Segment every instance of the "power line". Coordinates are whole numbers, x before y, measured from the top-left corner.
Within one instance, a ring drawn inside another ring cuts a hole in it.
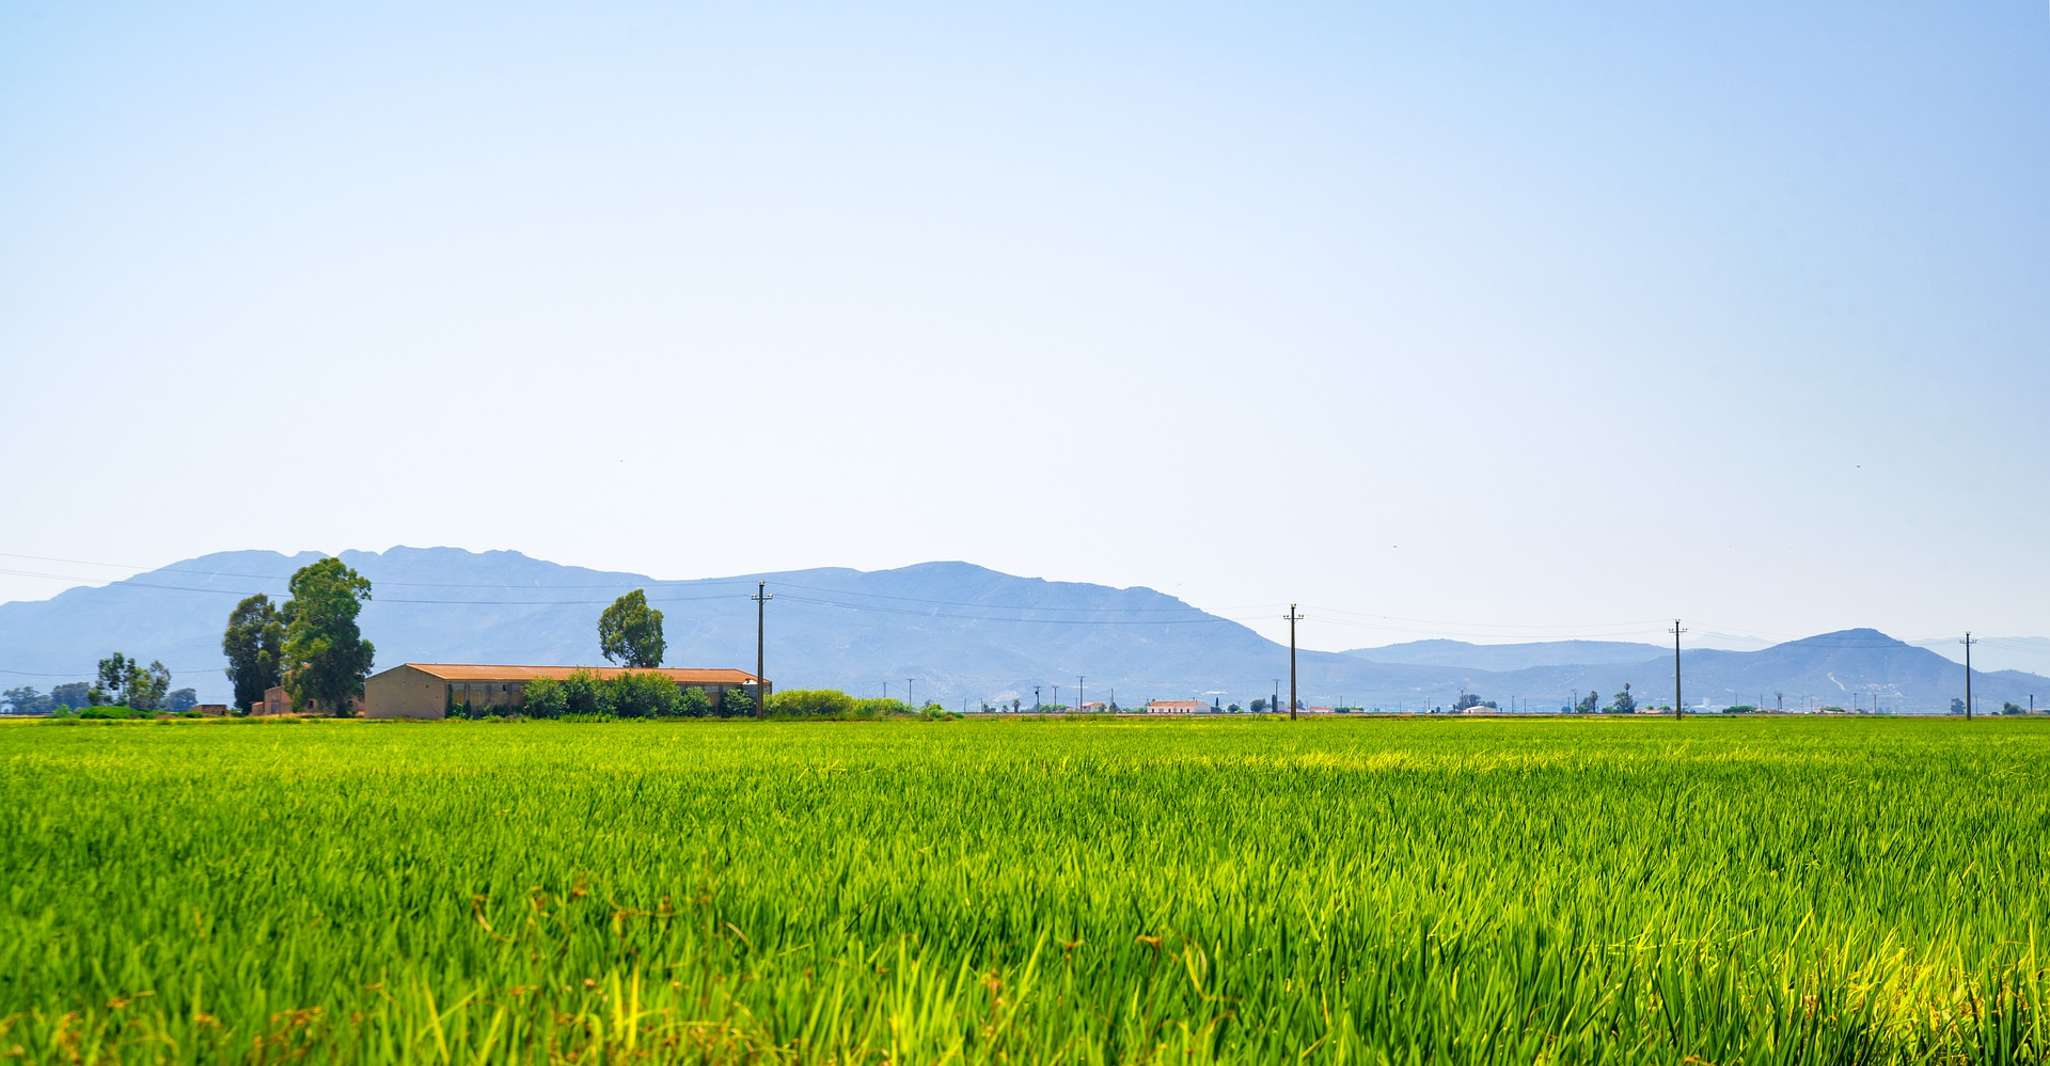
[[[577,590],[620,588],[627,590],[654,585],[695,584],[700,585],[745,585],[751,582],[744,578],[712,579],[658,579],[636,576],[627,580],[595,584],[553,584],[414,582],[381,579],[375,583],[382,586],[432,588],[496,588],[518,590],[568,589]],[[0,557],[116,569],[129,569],[144,574],[174,573],[195,576],[228,577],[284,583],[289,581],[289,575],[281,575],[203,570],[179,567],[152,567],[136,564],[101,562],[0,551]],[[18,576],[35,576],[87,581],[100,579],[16,571],[0,571]]]
[[[1524,630],[1537,629],[1614,629],[1640,627],[1663,623],[1661,619],[1648,619],[1585,623],[1512,623],[1466,622],[1437,619],[1425,619],[1351,610],[1323,605],[1303,605],[1326,614],[1336,614],[1420,624],[1460,626],[1474,628],[1503,628]]]
[[[505,599],[473,600],[386,598],[372,598],[371,603],[437,606],[535,606],[608,605],[615,601],[604,599],[576,600],[513,600]],[[96,587],[94,591],[142,589],[239,596],[255,595],[260,592],[246,589],[200,587],[164,584],[126,579],[112,584]],[[743,593],[723,593],[699,596],[648,596],[649,602],[683,602],[704,600],[744,598]],[[61,580],[79,580],[74,577],[1,569],[0,575],[43,577]],[[537,591],[545,591],[543,587],[530,587]]]
[[[1114,613],[1211,613],[1202,608],[1187,604],[1172,607],[1126,606],[1101,606],[1075,607],[934,599],[801,584],[787,581],[777,581],[778,587],[822,593],[830,595],[863,597],[905,602],[990,609]],[[1268,604],[1251,604],[1218,608],[1224,610],[1266,608]]]
[[[908,615],[918,617],[1014,623],[1029,623],[1078,626],[1083,625],[1141,625],[1146,626],[1199,624],[1240,623],[1245,620],[1219,616],[1167,619],[1082,619],[1007,617],[934,612],[905,608],[895,608],[872,604],[851,603],[785,594],[784,599],[789,602],[833,607],[850,610]]]

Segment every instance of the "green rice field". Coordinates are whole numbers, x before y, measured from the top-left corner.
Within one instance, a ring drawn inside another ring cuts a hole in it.
[[[0,1056],[35,1062],[439,1062],[792,1061],[797,1062],[2014,1063],[2050,1056],[2050,720],[1199,720],[824,723],[194,722],[0,725]]]

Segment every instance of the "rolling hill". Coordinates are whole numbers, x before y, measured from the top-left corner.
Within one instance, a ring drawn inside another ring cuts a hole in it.
[[[1433,639],[1345,651],[1345,655],[1372,662],[1398,664],[1457,667],[1498,672],[1545,666],[1584,664],[1642,663],[1663,653],[1665,649],[1648,643],[1577,640],[1500,644],[1476,644],[1457,640]]]
[[[1156,591],[1013,576],[963,562],[936,562],[880,571],[827,568],[680,581],[562,565],[511,552],[399,547],[381,552],[347,551],[339,555],[376,585],[361,621],[382,668],[406,661],[597,663],[596,617],[615,596],[638,587],[665,613],[670,665],[754,666],[756,581],[769,585],[766,672],[781,688],[831,686],[858,693],[903,695],[908,679],[916,695],[952,706],[1032,698],[1035,685],[1047,702],[1073,703],[1079,674],[1088,699],[1202,698],[1243,704],[1287,685],[1287,650],[1247,628]],[[0,668],[8,686],[87,679],[97,658],[114,649],[171,666],[176,686],[194,686],[207,701],[228,697],[218,639],[227,614],[238,598],[259,591],[282,599],[288,574],[319,556],[239,550],[208,555],[99,587],[76,587],[47,600],[0,604]],[[1414,710],[1450,704],[1463,690],[1530,710],[1550,710],[1592,687],[1607,696],[1626,683],[1654,702],[1670,694],[1671,655],[1652,644],[1597,642],[1481,646],[1452,641],[1427,641],[1344,653],[1302,652],[1300,690],[1305,702]],[[1869,630],[1851,630],[1748,652],[1696,649],[1685,652],[1688,703],[1750,702],[1784,692],[1789,707],[1877,698],[1890,710],[1940,712],[1961,689],[1961,670],[1939,655]],[[2050,678],[1999,671],[1977,675],[1981,710],[2050,693]]]

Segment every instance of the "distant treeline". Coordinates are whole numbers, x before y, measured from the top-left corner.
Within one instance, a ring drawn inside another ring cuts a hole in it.
[[[31,685],[0,691],[0,704],[6,708],[5,713],[19,715],[48,715],[119,705],[146,713],[165,712],[176,713],[188,711],[199,703],[193,688],[171,690],[148,700],[153,706],[132,708],[133,702],[144,702],[140,693],[134,701],[123,700],[102,690],[95,693],[95,684],[81,681],[55,686],[49,693],[42,693]]]

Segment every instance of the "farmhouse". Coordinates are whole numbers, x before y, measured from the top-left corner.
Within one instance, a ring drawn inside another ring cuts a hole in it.
[[[266,690],[263,698],[250,706],[249,714],[253,716],[273,716],[303,713],[322,715],[329,714],[329,709],[318,701],[313,701],[310,706],[302,708],[297,706],[284,686],[273,686]],[[363,713],[363,699],[353,697],[350,702],[350,714],[359,715]]]
[[[1201,713],[1209,709],[1207,705],[1195,700],[1163,700],[1155,699],[1148,701],[1144,709],[1146,714],[1194,714]]]
[[[602,679],[625,673],[657,674],[685,688],[701,688],[716,706],[728,688],[744,687],[750,695],[768,696],[773,688],[756,676],[737,669],[702,669],[542,666],[405,663],[369,677],[365,684],[365,715],[372,718],[443,718],[451,706],[515,708],[523,704],[526,682],[542,679],[562,680],[577,671],[585,671]]]

